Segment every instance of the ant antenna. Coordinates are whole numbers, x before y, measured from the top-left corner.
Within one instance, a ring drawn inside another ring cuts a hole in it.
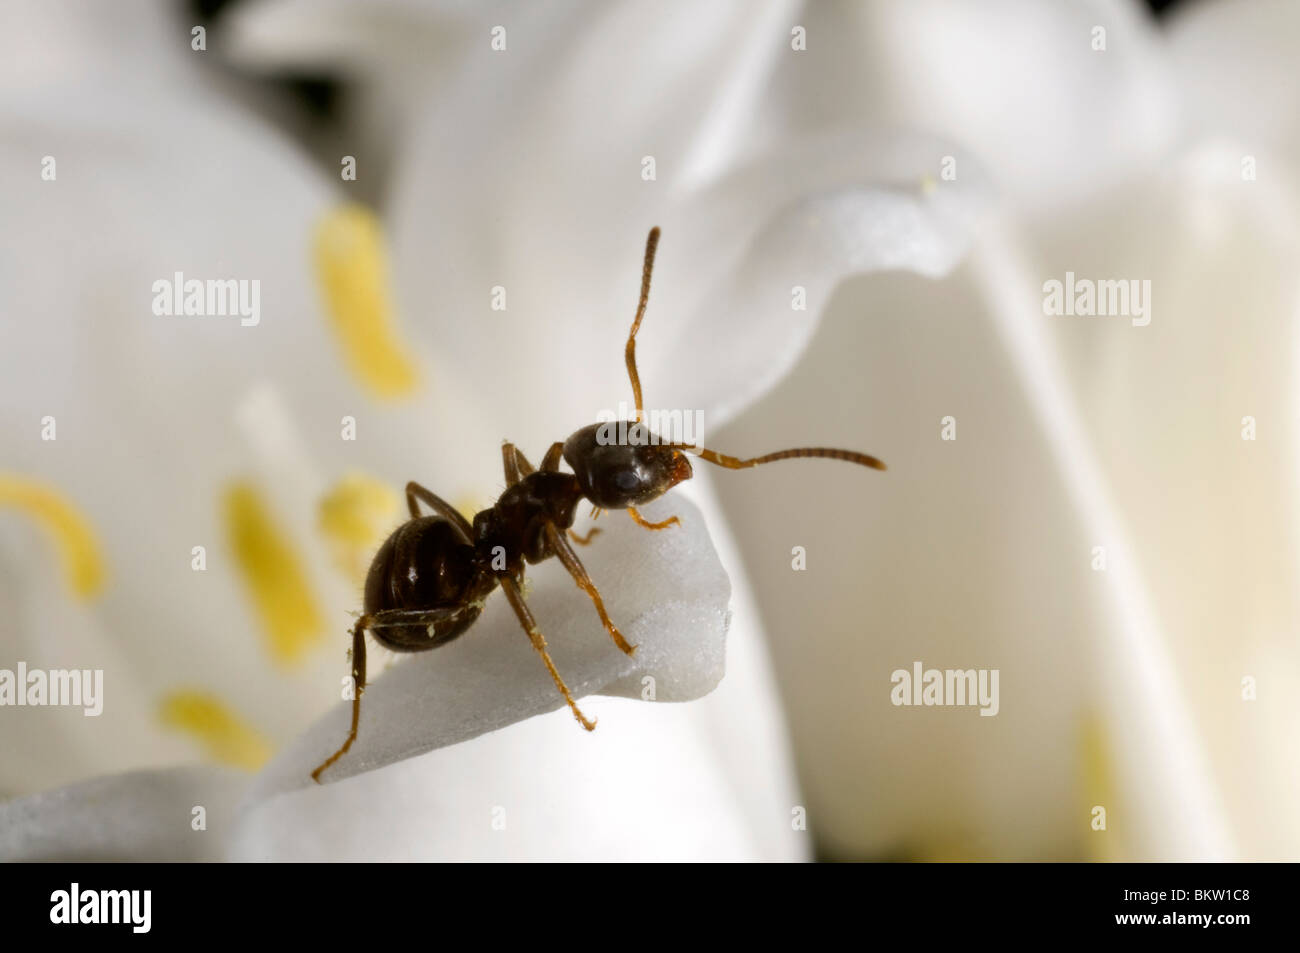
[[[689,444],[673,444],[666,447],[697,454],[701,458],[716,465],[729,469],[744,469],[785,459],[804,458],[824,458],[844,461],[882,471],[887,469],[885,463],[875,457],[859,452],[835,448],[813,447],[795,448],[778,451],[753,458],[742,459],[719,453],[713,450]]]
[[[625,360],[633,392],[636,411],[636,421],[642,423],[644,416],[642,392],[635,357],[635,339],[647,307],[651,276],[661,230],[656,226],[651,229],[646,242],[640,298],[636,314],[625,349]]]
[[[804,458],[825,458],[848,462],[882,471],[888,469],[882,461],[865,453],[835,448],[813,447],[786,449],[754,458],[742,459],[719,453],[713,450],[688,444],[664,444],[668,448],[694,453],[710,463],[729,469],[744,469],[785,459]],[[646,242],[640,298],[625,350],[625,360],[634,396],[637,422],[643,422],[644,415],[642,391],[635,356],[635,339],[646,310],[653,267],[661,230],[656,226],[650,230]]]

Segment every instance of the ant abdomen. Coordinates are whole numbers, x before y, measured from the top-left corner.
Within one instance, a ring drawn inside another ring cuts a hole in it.
[[[463,542],[450,522],[438,515],[411,519],[393,532],[374,556],[365,584],[364,611],[368,617],[387,610],[425,611],[442,608],[464,607],[455,617],[430,624],[376,626],[371,630],[379,642],[394,651],[420,651],[448,642],[467,630],[481,612],[481,606],[468,605],[477,595],[474,591],[481,575],[476,566],[473,547]]]

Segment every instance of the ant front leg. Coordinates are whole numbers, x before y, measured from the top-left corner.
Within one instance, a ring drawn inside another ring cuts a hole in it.
[[[555,442],[550,446],[539,467],[542,472],[558,472],[563,456],[563,442]],[[567,530],[568,537],[579,544],[584,546],[589,545],[596,535],[602,531],[598,528],[592,528],[585,537],[575,532],[571,529]]]
[[[659,522],[654,522],[648,521],[643,517],[639,513],[634,507],[628,507],[627,510],[632,519],[640,526],[650,530],[662,530],[674,525],[680,525],[680,519],[675,515],[666,520]]]
[[[585,537],[575,532],[571,529],[567,531],[568,536],[575,542],[582,546],[590,545],[595,536],[603,531],[599,528],[592,527]]]
[[[560,463],[563,457],[563,442],[555,442],[551,446],[543,458],[539,468],[543,472],[551,472],[558,471]]]
[[[500,582],[507,599],[535,649],[539,654],[552,677],[555,684],[580,724],[589,731],[595,730],[596,722],[585,717],[579,708],[555,666],[547,650],[547,643],[539,629],[533,616],[525,601],[518,583],[511,577],[502,577]]]
[[[631,655],[635,654],[636,646],[628,643],[609,617],[599,592],[576,554],[553,524],[547,523],[546,528],[547,537],[551,548],[579,587],[591,598],[604,626],[617,646],[626,654]]]

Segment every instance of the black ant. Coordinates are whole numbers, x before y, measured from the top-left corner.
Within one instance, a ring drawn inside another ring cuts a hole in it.
[[[411,519],[394,531],[375,555],[365,583],[364,611],[351,629],[354,688],[350,731],[342,747],[311,773],[314,780],[349,749],[356,737],[366,676],[365,631],[370,630],[379,643],[396,652],[426,651],[447,643],[465,632],[480,615],[486,597],[499,586],[577,720],[589,731],[596,725],[582,714],[549,655],[546,642],[523,596],[524,567],[555,556],[591,599],[604,626],[619,649],[631,656],[635,651],[609,617],[597,589],[565,535],[586,546],[598,529],[584,538],[572,532],[577,506],[585,497],[596,509],[626,509],[634,521],[649,530],[662,530],[679,522],[676,516],[659,523],[646,521],[635,508],[657,498],[693,474],[686,450],[724,469],[741,469],[785,459],[809,457],[832,458],[884,471],[884,463],[864,453],[830,448],[795,448],[743,460],[694,445],[659,443],[645,425],[642,394],[635,358],[635,339],[647,306],[651,275],[660,232],[656,226],[647,237],[639,303],[625,348],[625,360],[635,401],[636,418],[627,429],[627,441],[608,441],[608,424],[591,424],[548,449],[537,471],[509,441],[502,448],[507,488],[493,506],[476,514],[471,524],[452,506],[414,481],[407,484],[406,493]],[[423,501],[436,515],[421,516],[418,501]],[[560,471],[561,459],[568,463],[573,473]]]

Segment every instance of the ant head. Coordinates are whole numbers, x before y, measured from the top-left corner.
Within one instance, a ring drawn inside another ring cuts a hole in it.
[[[693,472],[689,461],[680,449],[660,443],[644,424],[628,421],[612,421],[590,425],[574,433],[564,444],[563,457],[573,470],[585,497],[601,509],[617,509],[642,505],[660,496],[677,484],[691,477]]]

